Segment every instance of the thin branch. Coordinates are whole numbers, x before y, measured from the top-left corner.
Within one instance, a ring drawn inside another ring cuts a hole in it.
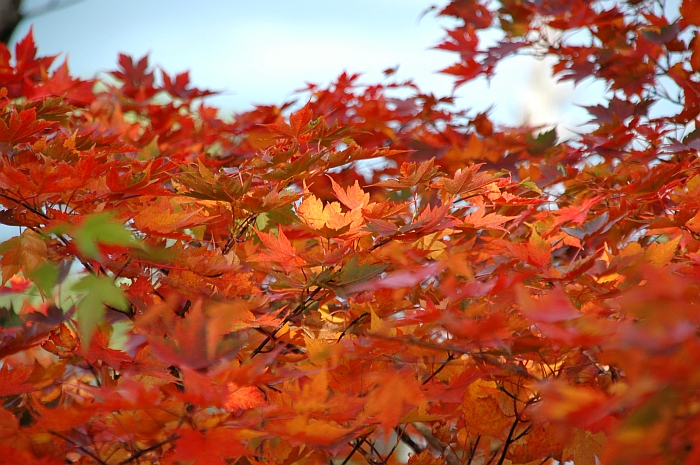
[[[84,359],[83,360],[88,366],[90,371],[93,375],[98,386],[99,387],[103,386],[102,385],[102,379],[94,365],[88,361]]]
[[[384,245],[392,240],[392,237],[388,236],[387,236],[383,238],[382,238],[376,243],[368,249],[369,252],[373,251],[378,248]]]
[[[120,313],[126,316],[131,320],[134,321],[135,317],[133,309],[130,304],[129,310],[122,310],[114,307],[110,305],[105,304],[105,307],[110,310],[115,312]]]
[[[508,364],[501,362],[491,355],[482,353],[483,349],[476,351],[469,349],[452,345],[441,345],[437,343],[428,342],[413,338],[401,338],[373,333],[363,333],[352,331],[348,328],[348,332],[361,335],[365,337],[384,340],[392,342],[412,345],[440,351],[447,351],[470,356],[475,360],[483,363],[487,365],[495,366],[516,374],[525,378],[539,381],[539,379],[518,365]]]
[[[430,428],[420,422],[413,425],[419,433],[423,436],[431,448],[443,456],[447,465],[459,465],[460,461],[449,446],[443,444],[441,440],[434,436]]]
[[[370,450],[378,459],[380,464],[384,465],[388,464],[385,458],[383,458],[372,442],[368,441],[365,436],[364,441],[368,446],[369,446]],[[375,462],[376,464],[376,461],[372,461]]]
[[[305,353],[304,349],[290,342],[281,341],[284,343],[284,349],[289,352],[298,354]],[[280,342],[278,338],[269,331],[261,327],[255,327],[254,330],[271,338],[274,343]],[[273,351],[275,347],[272,348],[263,352],[267,353]]]
[[[341,465],[346,465],[354,454],[355,454],[360,447],[364,439],[364,438],[365,437],[356,439],[353,448],[349,454],[342,463]]]
[[[228,253],[233,246],[233,243],[240,242],[243,236],[247,231],[251,224],[257,220],[258,214],[254,214],[246,218],[246,219],[241,225],[238,232],[235,237],[231,238],[222,251],[224,255]],[[233,242],[230,241],[233,240]]]
[[[521,438],[531,433],[531,432],[533,428],[532,424],[531,424],[527,426],[525,430],[524,430],[519,434],[515,437],[513,438],[513,442],[517,441]]]
[[[423,448],[416,443],[405,431],[405,427],[402,431],[398,426],[395,429],[399,440],[407,445],[415,454],[419,454],[422,452]]]
[[[500,448],[496,448],[493,452],[488,461],[484,463],[487,465],[489,465],[494,460],[498,453],[499,449]]]
[[[148,447],[144,449],[141,449],[135,454],[131,457],[120,462],[119,461],[119,465],[124,465],[132,462],[138,460],[142,456],[147,453],[159,448],[166,444],[175,440],[181,436],[175,434],[160,442]]]
[[[402,431],[398,426],[394,428],[397,435],[397,439],[396,442],[392,448],[389,452],[385,459],[387,461],[389,460],[396,450],[401,441],[401,436],[405,431],[407,425],[404,425],[404,427]]]
[[[352,321],[348,326],[348,327],[344,329],[338,338],[336,342],[340,342],[346,334],[350,328],[351,328],[365,318],[371,315],[367,312],[366,312],[364,313],[363,313]]]
[[[35,214],[43,218],[43,219],[50,220],[51,218],[47,215],[33,207],[24,201],[16,199],[6,194],[0,193],[0,197],[2,197],[23,207]]]
[[[49,429],[49,433],[50,433],[62,439],[76,447],[83,452],[95,460],[102,465],[109,465],[99,458],[96,454],[85,447],[79,444],[73,440],[65,436],[64,436],[57,432]]]
[[[430,381],[438,374],[453,360],[457,358],[454,354],[448,352],[448,356],[446,360],[426,379],[422,382],[422,386],[426,384]]]
[[[473,460],[479,443],[481,438],[481,435],[477,435],[477,437],[474,443],[470,448],[470,452],[469,459],[467,463],[467,465],[471,465]]]
[[[5,194],[0,193],[0,197],[3,197],[27,209],[33,213],[37,215],[46,220],[51,220],[51,217],[33,207],[22,200],[19,200]],[[83,266],[92,274],[96,274],[94,270],[90,264],[80,258],[76,257]],[[57,234],[56,236],[62,244],[66,247],[68,246],[69,242],[62,234]]]
[[[113,278],[114,280],[115,281],[122,276],[121,275],[125,270],[131,262],[132,258],[133,257],[129,256],[122,267],[121,267],[117,273],[116,272]]]
[[[513,437],[516,428],[519,423],[519,419],[520,418],[516,417],[510,429],[507,437],[505,442],[503,446],[503,450],[497,465],[503,465],[505,460],[508,449],[514,440]]]
[[[249,357],[252,358],[262,352],[265,347],[276,335],[284,326],[287,323],[293,318],[302,312],[318,293],[322,288],[318,287],[313,291],[299,304],[299,306],[290,312],[280,323],[256,348]]]
[[[190,308],[191,306],[191,300],[188,299],[185,303],[181,309],[176,312],[176,315],[181,318],[184,318],[185,315]]]

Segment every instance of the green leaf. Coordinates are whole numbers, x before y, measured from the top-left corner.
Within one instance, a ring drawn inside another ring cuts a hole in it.
[[[127,311],[131,305],[121,290],[114,283],[110,278],[103,276],[88,275],[76,283],[71,289],[84,294],[78,303],[76,311],[81,337],[83,341],[84,347],[88,347],[94,330],[98,323],[104,320],[105,310],[105,305],[121,310]]]
[[[247,176],[245,180],[239,175],[228,175],[222,172],[214,172],[208,167],[198,161],[197,168],[190,166],[186,166],[182,167],[182,173],[178,176],[177,181],[191,190],[182,193],[182,195],[196,198],[204,200],[213,200],[230,202],[240,198],[249,190],[252,178]]]
[[[526,135],[526,140],[528,143],[527,151],[533,155],[539,155],[543,153],[547,150],[555,146],[557,141],[557,136],[556,129],[551,129],[551,130],[542,132],[535,137],[531,135]]]
[[[24,326],[24,322],[17,313],[13,309],[10,305],[9,308],[4,307],[0,307],[0,327],[4,328],[19,327]]]
[[[53,290],[58,281],[60,273],[57,267],[48,261],[39,267],[27,273],[27,277],[35,284],[42,293],[50,297],[53,293]]]
[[[297,216],[292,207],[292,204],[287,204],[280,207],[267,211],[265,214],[267,217],[267,221],[280,224],[281,225],[287,225],[292,224],[299,221]]]
[[[261,213],[256,217],[255,222],[255,228],[261,231],[266,231],[267,229],[268,224],[272,224],[267,213]]]
[[[114,219],[113,215],[106,213],[98,213],[100,214],[90,215],[85,218],[82,224],[73,230],[72,233],[76,246],[81,254],[87,258],[98,259],[102,259],[96,244],[101,243],[108,245],[134,246],[138,243],[131,233],[125,229],[124,225]]]
[[[314,154],[308,152],[294,161],[275,168],[264,175],[264,179],[275,180],[285,180],[297,175],[301,175],[304,173],[321,158],[321,154]]]
[[[389,264],[372,265],[374,264],[359,264],[358,256],[354,255],[342,268],[335,277],[336,282],[335,286],[331,286],[340,297],[352,293],[352,287],[365,282],[378,275],[388,268]]]
[[[520,182],[519,185],[529,190],[537,193],[541,195],[542,195],[542,191],[537,185],[535,182],[531,181],[529,177]]]

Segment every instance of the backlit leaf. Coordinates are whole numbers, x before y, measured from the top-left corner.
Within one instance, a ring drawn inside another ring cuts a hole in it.
[[[656,266],[664,266],[670,262],[674,257],[680,241],[681,237],[676,237],[676,238],[663,243],[657,242],[651,244],[645,253],[645,258]]]
[[[222,427],[203,431],[198,431],[190,429],[182,428],[178,430],[178,438],[174,452],[170,458],[177,463],[181,463],[185,461],[205,462],[212,465],[225,465],[229,463],[226,459],[243,456],[248,454],[246,447],[242,442],[241,438],[237,437],[235,429]]]
[[[551,257],[551,247],[547,241],[541,237],[539,235],[535,229],[533,229],[529,239],[527,247],[529,259],[531,263],[537,266],[543,267],[549,264]]]
[[[464,223],[463,227],[468,227],[476,229],[494,229],[506,231],[507,230],[501,225],[510,220],[517,218],[516,216],[505,216],[494,213],[485,214],[485,210],[484,206],[480,206],[477,210],[464,217]]]
[[[263,262],[268,260],[278,264],[288,273],[293,269],[306,265],[306,261],[302,258],[283,232],[282,228],[278,224],[278,236],[276,237],[270,233],[255,230],[262,243],[266,246],[267,250],[258,254],[256,260]]]
[[[344,189],[340,186],[330,177],[334,194],[339,201],[348,208],[352,210],[359,208],[362,208],[368,205],[370,197],[369,194],[365,193],[356,180],[354,185]]]
[[[30,377],[33,371],[33,366],[21,365],[10,367],[7,363],[0,368],[0,397],[10,396],[30,392],[36,389],[30,382]]]
[[[108,213],[99,213],[101,214],[87,215],[79,225],[68,228],[75,241],[76,247],[84,257],[100,260],[102,257],[99,251],[98,244],[127,246],[128,247],[135,247],[137,242],[131,233],[128,232],[120,222],[116,221],[112,215]]]
[[[109,277],[103,276],[88,275],[73,285],[73,290],[83,295],[77,305],[77,319],[79,324],[81,339],[85,347],[89,347],[92,336],[97,324],[103,320],[106,312],[105,306],[110,306],[118,310],[124,311],[128,311],[130,307],[129,302],[122,291],[114,283]]]
[[[2,274],[2,286],[21,270],[28,275],[34,272],[40,268],[46,263],[47,253],[47,247],[45,242],[40,235],[30,229],[25,229],[21,235],[12,238],[0,244],[0,270]]]
[[[572,433],[569,445],[565,448],[563,456],[564,460],[574,460],[576,464],[591,465],[596,465],[600,463],[598,459],[602,452],[606,437],[602,431],[595,433],[580,428],[576,428]]]
[[[368,263],[360,264],[358,255],[353,255],[349,261],[345,264],[335,278],[335,284],[336,292],[342,293],[347,292],[352,292],[353,287],[361,284],[382,273],[389,265],[383,264],[370,264]]]

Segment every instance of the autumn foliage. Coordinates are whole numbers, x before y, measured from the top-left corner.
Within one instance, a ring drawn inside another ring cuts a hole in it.
[[[52,57],[38,57],[31,33],[10,52],[0,44],[0,222],[19,227],[20,234],[0,244],[3,307],[0,311],[0,462],[8,464],[291,464],[300,463],[523,464],[573,460],[577,464],[700,464],[700,130],[695,126],[700,114],[700,2],[683,0],[679,8],[661,1],[455,0],[437,12],[460,20],[437,48],[456,53],[456,64],[442,71],[455,76],[457,86],[493,72],[500,61],[516,53],[553,57],[558,80],[604,80],[607,103],[589,107],[590,126],[566,142],[552,128],[501,128],[484,115],[456,108],[452,98],[424,94],[411,81],[361,85],[357,75],[344,74],[327,87],[309,85],[296,105],[262,106],[227,119],[201,100],[211,93],[191,87],[187,73],[172,76],[124,55],[107,81],[79,80]],[[482,41],[486,29],[501,31],[497,44]]]

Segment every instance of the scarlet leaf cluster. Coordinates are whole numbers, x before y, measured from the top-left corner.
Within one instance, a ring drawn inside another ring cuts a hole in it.
[[[606,103],[589,107],[591,129],[566,142],[547,128],[505,128],[453,105],[453,98],[422,93],[412,82],[360,85],[357,75],[344,74],[328,86],[309,85],[303,105],[259,106],[226,120],[200,100],[211,92],[191,87],[187,72],[173,77],[153,69],[146,58],[120,57],[111,82],[71,78],[67,64],[51,69],[55,57],[38,57],[31,32],[11,52],[0,44],[0,222],[21,228],[21,233],[0,245],[3,307],[0,311],[0,452],[4,464],[294,464],[298,463],[527,464],[574,460],[575,465],[700,463],[700,169],[697,119],[700,114],[700,2],[683,0],[678,11],[661,1],[516,0],[453,0],[437,13],[457,19],[438,48],[456,53],[458,61],[443,72],[456,76],[456,86],[493,73],[498,63],[515,53],[553,57],[559,80],[599,79],[607,86]],[[502,32],[497,45],[484,45],[479,33],[494,28]]]

